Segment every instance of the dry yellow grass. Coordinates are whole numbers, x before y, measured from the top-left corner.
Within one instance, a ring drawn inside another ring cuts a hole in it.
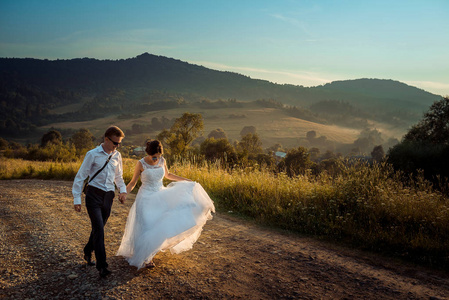
[[[402,183],[400,175],[394,172],[390,165],[381,165],[353,164],[345,167],[341,175],[332,177],[322,174],[317,177],[308,175],[289,177],[283,173],[274,174],[265,169],[243,168],[224,170],[217,164],[204,163],[199,165],[186,162],[169,165],[171,172],[201,183],[215,202],[217,209],[237,212],[249,216],[262,223],[309,234],[331,237],[340,240],[344,239],[367,247],[442,266],[449,266],[449,198],[435,190],[421,178],[406,185]],[[9,159],[0,159],[0,179],[26,178],[59,179],[73,180],[81,162],[70,163],[38,162]],[[136,160],[124,159],[124,182],[130,182]]]

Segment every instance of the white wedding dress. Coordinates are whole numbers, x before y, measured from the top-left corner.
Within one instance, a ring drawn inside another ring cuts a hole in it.
[[[175,254],[191,249],[199,237],[206,221],[212,219],[212,212],[216,212],[213,202],[199,183],[186,181],[173,182],[164,188],[162,180],[165,174],[164,159],[162,157],[157,165],[149,165],[142,158],[140,161],[144,169],[141,175],[142,184],[137,194],[135,201],[130,209],[122,241],[117,254],[126,258],[130,265],[135,266],[139,269],[145,266],[160,251],[164,251],[168,249]]]

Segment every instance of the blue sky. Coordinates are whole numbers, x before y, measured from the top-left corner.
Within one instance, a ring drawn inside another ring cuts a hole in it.
[[[312,1],[290,0],[228,0],[224,1],[198,0],[149,0],[145,1],[89,0],[0,0],[0,57],[28,57],[45,59],[67,59],[83,57],[102,59],[117,59],[134,57],[145,52],[169,57],[215,69],[235,72],[255,78],[264,79],[274,82],[308,86],[314,86],[337,80],[364,78],[394,79],[439,95],[449,95],[449,0],[372,0],[318,0]]]

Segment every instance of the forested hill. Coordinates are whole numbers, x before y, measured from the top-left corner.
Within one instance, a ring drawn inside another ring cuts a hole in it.
[[[320,86],[311,88],[312,94],[316,94],[318,98],[324,98],[344,101],[368,107],[389,107],[399,109],[409,109],[418,110],[427,109],[433,102],[441,99],[441,96],[435,95],[418,88],[393,80],[365,79],[358,79],[354,80],[336,81]]]
[[[116,89],[133,90],[132,96],[140,96],[151,90],[163,90],[175,93],[190,93],[213,99],[224,98],[222,99],[235,98],[242,100],[254,100],[262,98],[283,98],[281,100],[295,101],[303,98],[303,91],[308,89],[297,86],[286,86],[274,84],[267,81],[253,79],[236,73],[218,71],[180,61],[175,59],[145,53],[134,58],[117,60],[100,60],[87,58],[66,60],[12,59],[0,58],[0,68],[2,72],[2,80],[18,82],[41,87],[45,89],[54,88],[74,90],[78,92],[98,94],[112,88]]]
[[[219,99],[234,99],[238,101],[273,100],[289,105],[310,109],[314,108],[314,113],[320,113],[320,107],[336,107],[347,111],[339,112],[343,116],[350,111],[368,111],[380,118],[384,116],[388,119],[396,118],[398,113],[403,115],[407,122],[417,120],[430,105],[441,97],[393,80],[365,79],[342,81],[311,88],[300,86],[275,84],[264,80],[253,79],[237,73],[218,71],[180,61],[175,59],[145,53],[134,58],[115,60],[100,60],[88,58],[81,58],[66,60],[44,60],[34,59],[0,58],[0,134],[13,134],[59,120],[80,120],[84,118],[90,119],[118,112],[126,105],[126,109],[140,111],[151,109],[151,103],[176,102],[182,101],[186,103],[205,100],[212,101]],[[69,104],[78,104],[77,110],[61,115],[52,115],[51,110]]]
[[[110,88],[129,89],[138,89],[133,95],[138,96],[152,90],[163,90],[176,93],[190,93],[213,99],[223,99],[234,98],[241,100],[273,99],[288,104],[310,104],[316,101],[333,99],[364,103],[368,99],[381,99],[396,100],[400,102],[412,102],[426,107],[440,97],[396,81],[391,80],[365,79],[341,81],[312,88],[290,85],[281,85],[262,80],[254,79],[237,73],[218,71],[180,61],[175,59],[145,53],[134,58],[117,60],[100,60],[88,58],[65,60],[12,59],[0,58],[0,65],[2,82],[19,83],[38,86],[44,89],[48,88],[67,89],[78,92],[99,94]]]

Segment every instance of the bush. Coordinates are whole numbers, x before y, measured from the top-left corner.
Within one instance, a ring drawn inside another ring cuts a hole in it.
[[[22,147],[15,149],[7,149],[4,154],[5,157],[12,158],[18,158],[27,160],[42,161],[53,161],[66,162],[75,161],[79,159],[76,154],[76,148],[71,144],[57,144],[49,143],[44,147],[40,147],[37,145],[31,145],[26,148]]]
[[[298,175],[305,174],[307,170],[309,170],[313,165],[309,158],[310,154],[309,154],[307,149],[303,147],[298,147],[297,149],[293,149],[288,151],[285,158],[282,160],[278,166],[280,171],[285,170],[288,175],[292,177]]]
[[[200,153],[210,162],[218,161],[224,166],[228,166],[237,163],[237,155],[234,147],[230,144],[228,140],[223,138],[219,139],[211,138],[207,138],[200,146]]]
[[[421,171],[426,179],[431,181],[436,184],[439,184],[440,178],[449,178],[449,145],[438,145],[414,141],[405,141],[390,149],[387,161],[393,165],[397,170],[401,170],[406,174],[411,174],[415,176]]]

